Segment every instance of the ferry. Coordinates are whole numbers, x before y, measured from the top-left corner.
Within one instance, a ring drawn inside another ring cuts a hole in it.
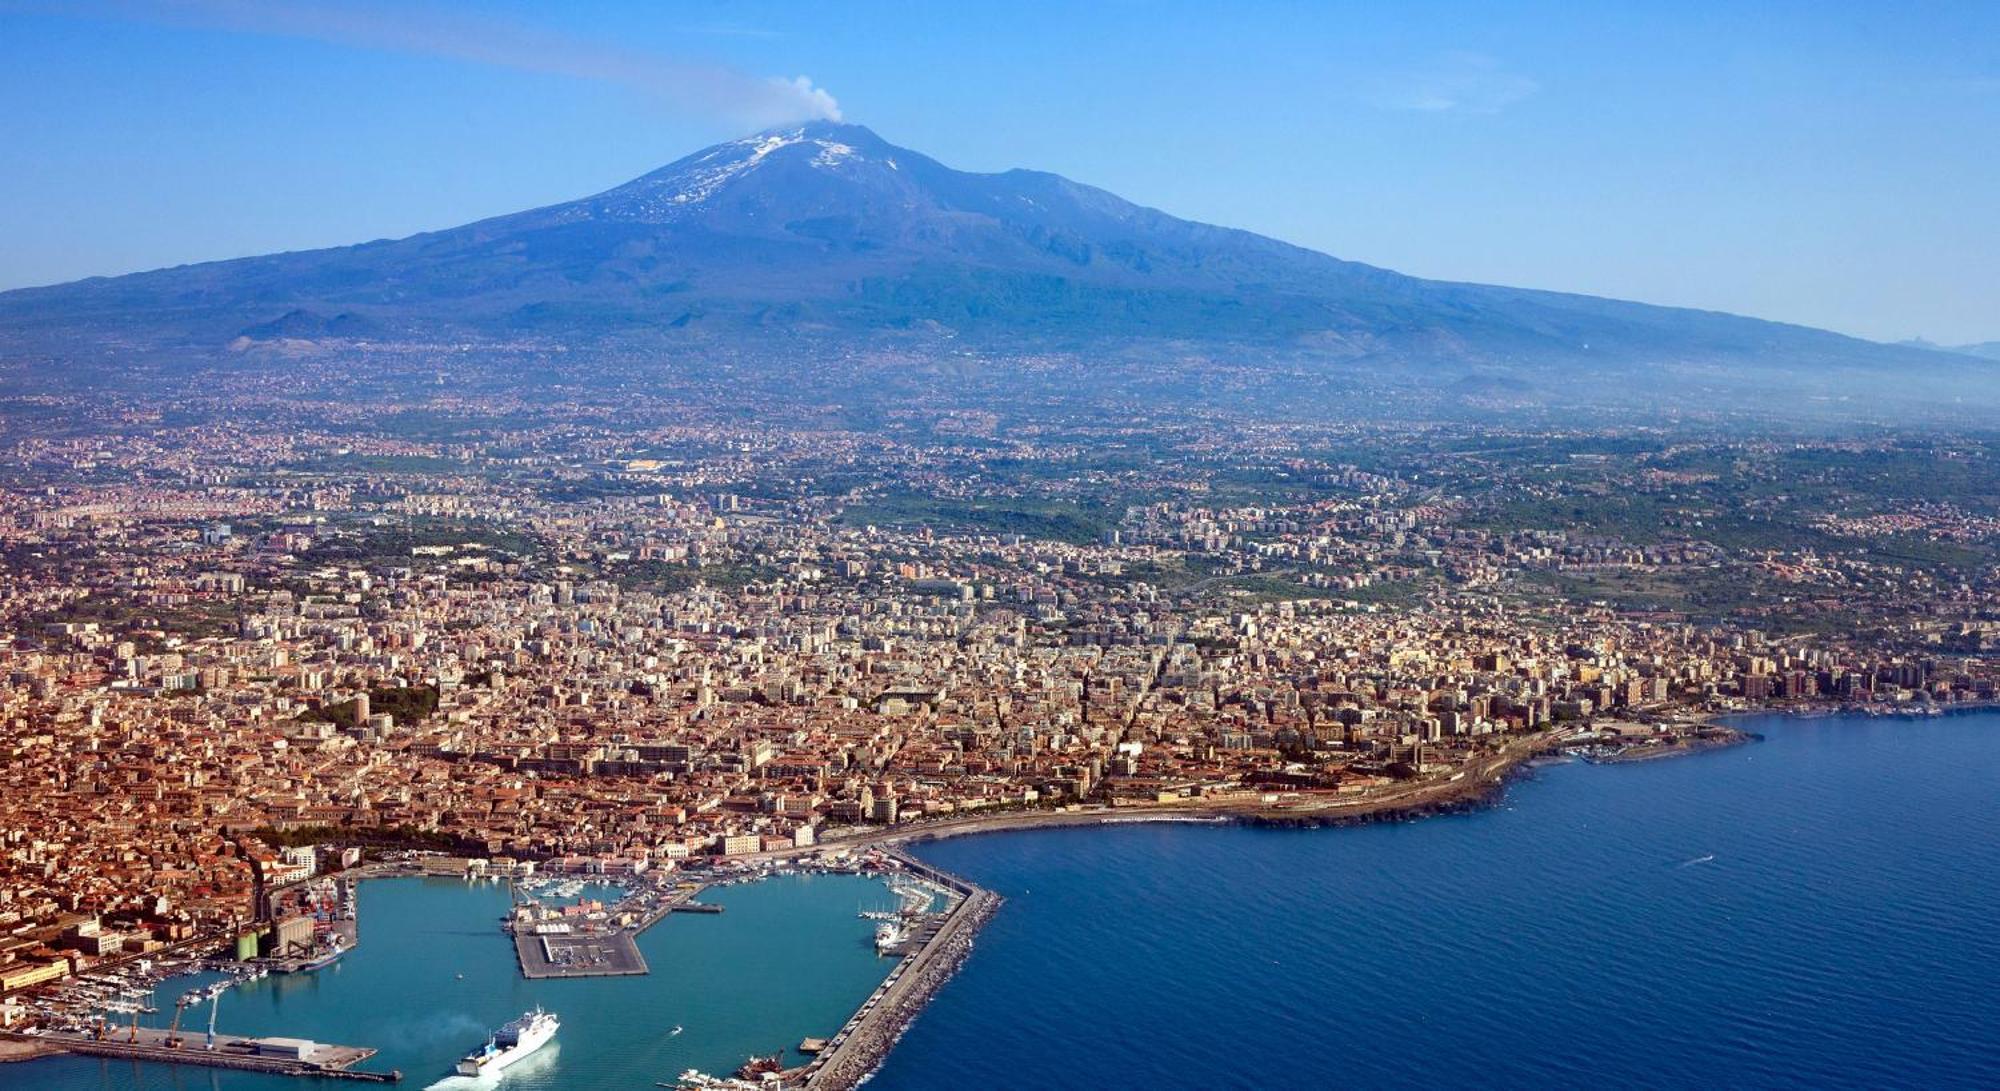
[[[459,1061],[455,1070],[459,1075],[478,1076],[498,1072],[533,1053],[553,1038],[560,1026],[556,1015],[543,1011],[540,1006],[499,1028],[487,1041]]]

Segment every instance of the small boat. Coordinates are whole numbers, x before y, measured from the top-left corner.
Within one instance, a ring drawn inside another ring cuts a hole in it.
[[[677,1036],[683,1033],[683,1027],[677,1024],[670,1031],[670,1037]]]

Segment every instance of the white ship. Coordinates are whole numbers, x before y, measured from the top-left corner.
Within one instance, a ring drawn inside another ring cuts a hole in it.
[[[494,1074],[531,1054],[552,1039],[560,1026],[556,1016],[538,1007],[501,1027],[480,1047],[457,1062],[456,1071],[459,1075],[475,1076]]]

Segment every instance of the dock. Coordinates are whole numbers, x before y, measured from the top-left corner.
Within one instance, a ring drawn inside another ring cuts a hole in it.
[[[56,1032],[28,1035],[6,1032],[0,1034],[10,1040],[34,1043],[75,1054],[260,1072],[268,1074],[381,1083],[400,1082],[402,1073],[363,1071],[351,1067],[376,1055],[374,1048],[324,1044],[297,1039],[218,1035],[214,1050],[205,1048],[205,1034],[182,1032],[180,1045],[173,1045],[168,1030],[142,1027],[136,1029],[116,1028],[102,1039],[86,1034]]]
[[[635,976],[649,974],[649,967],[637,946],[634,932],[620,929],[602,932],[542,935],[536,934],[515,934],[513,940],[522,975],[529,980],[610,976]]]
[[[637,912],[637,918],[627,927],[596,928],[570,932],[513,932],[514,944],[521,973],[526,980],[645,975],[651,970],[637,946],[636,937],[672,913],[714,914],[723,912],[724,906],[693,900],[708,886],[704,883],[683,883],[671,891],[656,892],[635,907],[627,904],[638,899],[628,898],[612,908],[614,912]]]

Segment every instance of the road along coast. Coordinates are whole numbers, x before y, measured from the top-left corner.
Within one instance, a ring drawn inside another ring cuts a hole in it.
[[[1456,813],[1491,803],[1508,780],[1534,759],[1591,745],[1601,751],[1597,761],[1634,760],[1643,756],[1681,756],[1758,741],[1757,735],[1720,723],[1691,721],[1680,725],[1666,738],[1618,748],[1602,747],[1574,729],[1543,731],[1517,738],[1451,775],[1421,778],[1379,791],[1355,795],[1326,792],[1267,793],[1253,797],[1201,798],[1160,803],[1139,801],[954,817],[905,826],[857,830],[846,836],[830,833],[817,848],[770,854],[774,859],[835,848],[859,849],[914,845],[933,840],[984,833],[1151,821],[1223,821],[1276,826],[1331,826],[1405,820],[1436,814]]]

